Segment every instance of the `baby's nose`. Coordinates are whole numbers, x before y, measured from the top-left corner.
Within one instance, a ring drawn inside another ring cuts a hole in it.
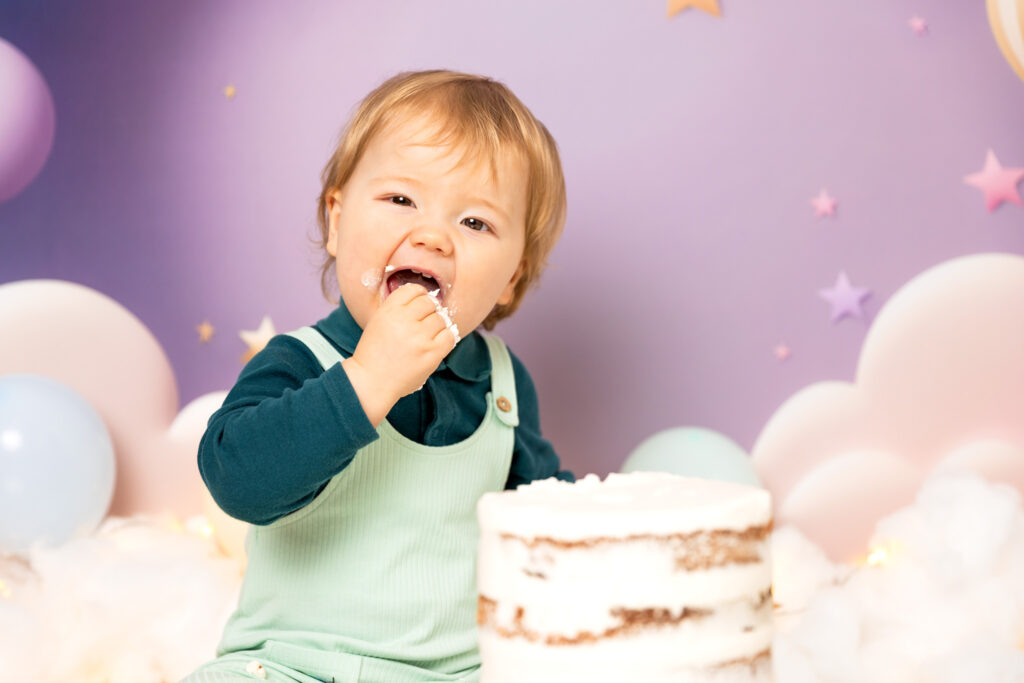
[[[452,244],[450,236],[444,227],[433,224],[424,223],[418,226],[413,232],[410,238],[413,245],[440,252],[446,255],[451,253],[452,248]]]

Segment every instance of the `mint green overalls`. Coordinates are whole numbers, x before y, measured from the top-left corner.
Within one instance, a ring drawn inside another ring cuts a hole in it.
[[[402,436],[385,420],[377,429],[380,438],[362,449],[310,504],[266,526],[251,526],[246,537],[248,564],[237,608],[228,621],[214,658],[187,677],[182,683],[258,680],[263,675],[247,673],[247,667],[262,666],[266,681],[358,683],[477,683],[480,661],[477,641],[475,564],[478,535],[476,503],[485,492],[503,490],[510,469],[517,415],[513,369],[507,349],[498,338],[484,334],[493,364],[485,418],[475,432],[464,441],[444,447],[428,447]],[[333,346],[311,326],[289,333],[309,346],[325,370],[343,359]]]

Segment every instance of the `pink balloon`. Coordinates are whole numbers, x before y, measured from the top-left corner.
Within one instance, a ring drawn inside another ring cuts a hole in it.
[[[53,99],[44,78],[28,58],[10,43],[0,39],[0,129],[0,203],[20,193],[37,175],[45,163],[51,150],[55,131],[55,113]]]

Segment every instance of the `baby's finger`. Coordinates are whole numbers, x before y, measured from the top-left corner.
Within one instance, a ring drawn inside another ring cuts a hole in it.
[[[436,337],[438,333],[446,329],[446,323],[440,315],[435,312],[433,312],[421,320],[417,323],[422,326],[421,329],[432,339]]]
[[[422,296],[426,296],[427,289],[418,283],[405,283],[392,292],[386,300],[398,305],[406,305],[418,297]]]
[[[457,327],[454,323],[450,326],[445,323],[441,320],[443,327],[434,337],[434,341],[450,349],[454,348],[460,339],[457,329]],[[439,314],[437,318],[442,318]]]
[[[422,320],[428,316],[432,315],[437,312],[437,304],[434,303],[434,299],[426,294],[422,294],[405,304],[406,309],[418,320]]]

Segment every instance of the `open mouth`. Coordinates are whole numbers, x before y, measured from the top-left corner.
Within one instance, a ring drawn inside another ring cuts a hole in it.
[[[418,284],[426,288],[428,292],[438,291],[438,298],[443,301],[444,296],[444,292],[440,282],[430,273],[411,268],[403,268],[395,270],[387,276],[386,285],[388,294],[392,293],[399,287],[405,284]]]

